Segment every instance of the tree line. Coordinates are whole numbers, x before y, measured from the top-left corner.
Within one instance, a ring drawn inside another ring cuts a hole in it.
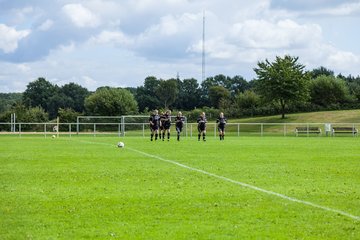
[[[234,118],[280,114],[284,119],[286,113],[359,108],[360,104],[360,77],[337,75],[331,70],[321,67],[305,72],[305,66],[299,62],[298,57],[286,56],[277,58],[271,62],[267,60],[258,62],[257,66],[254,70],[257,76],[255,79],[248,81],[241,76],[228,77],[222,74],[206,78],[201,84],[195,78],[183,79],[174,78],[165,80],[150,76],[145,79],[143,85],[133,88],[99,87],[96,91],[92,92],[79,84],[71,83],[59,86],[48,81],[44,78],[39,78],[29,83],[23,93],[0,93],[0,122],[9,122],[11,113],[16,113],[18,121],[27,122],[44,122],[60,117],[62,122],[75,122],[78,115],[109,116],[114,116],[134,114],[148,114],[151,110],[160,108],[165,109],[180,110],[184,112],[190,120],[196,118],[199,112],[205,110],[215,117],[220,110],[229,117]]]

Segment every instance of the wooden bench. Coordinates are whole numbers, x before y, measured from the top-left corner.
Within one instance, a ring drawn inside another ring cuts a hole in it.
[[[295,131],[296,136],[298,136],[298,134],[321,134],[321,129],[318,127],[297,127],[296,126]]]
[[[350,133],[354,135],[358,134],[358,129],[357,129],[353,127],[333,127],[332,130],[332,135],[335,136],[335,133],[344,134],[348,134]]]

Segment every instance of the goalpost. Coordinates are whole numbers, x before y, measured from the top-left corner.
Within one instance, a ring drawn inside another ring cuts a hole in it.
[[[145,133],[145,128],[148,126],[149,122],[149,115],[126,115],[122,116],[122,122],[121,120],[122,126],[122,133],[124,137],[126,135],[126,131],[142,131],[142,134],[144,137]]]
[[[125,115],[121,116],[77,116],[76,129],[77,134],[79,134],[83,131],[89,133],[93,132],[95,136],[97,132],[102,132],[112,133],[116,132],[118,136],[126,136],[127,132],[137,135],[145,136],[145,132],[148,128],[149,124],[149,115]],[[184,132],[187,137],[187,119],[184,115]],[[171,116],[172,121],[177,116]],[[175,122],[173,122],[171,126],[175,126]]]
[[[121,116],[77,116],[76,129],[76,133],[79,134],[82,130],[88,133],[93,132],[95,135],[97,131],[105,130],[105,132],[117,132],[120,137],[121,131]]]

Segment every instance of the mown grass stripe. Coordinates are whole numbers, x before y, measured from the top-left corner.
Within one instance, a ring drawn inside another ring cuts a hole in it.
[[[252,185],[238,181],[222,176],[202,170],[185,165],[172,160],[165,159],[161,157],[143,152],[133,148],[126,148],[128,149],[148,157],[157,159],[165,162],[170,163],[189,170],[197,172],[216,178],[229,182],[248,188],[261,192],[271,195],[275,196],[294,202],[314,207],[314,208],[318,208],[326,211],[335,213],[351,218],[355,220],[360,221],[360,217],[346,212],[341,210],[335,209],[317,204],[307,201],[302,200],[287,196],[286,195],[275,192],[268,190]]]
[[[302,200],[279,193],[264,189],[253,185],[238,181],[219,175],[202,170],[197,168],[191,167],[181,163],[171,160],[166,159],[159,156],[150,154],[136,149],[135,148],[127,147],[126,149],[137,153],[147,157],[155,159],[175,165],[192,171],[197,172],[225,181],[247,188],[260,192],[275,196],[289,201],[301,204],[310,206],[316,208],[329,212],[337,213],[338,214],[355,220],[360,221],[360,216],[353,215],[344,211],[324,206],[314,203],[308,201]],[[108,143],[79,140],[80,142],[90,144],[96,144],[110,146],[114,147],[114,145]]]

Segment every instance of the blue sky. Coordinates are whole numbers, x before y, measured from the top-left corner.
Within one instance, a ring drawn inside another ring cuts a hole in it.
[[[40,0],[0,0],[0,92],[21,92],[25,90],[28,83],[40,77],[44,77],[48,80],[59,85],[75,82],[91,90],[101,86],[135,87],[143,84],[144,79],[150,75],[165,79],[176,77],[178,72],[181,79],[193,77],[201,81],[202,19],[204,10],[206,17],[206,77],[221,74],[231,76],[240,75],[249,80],[255,77],[253,69],[259,61],[289,54],[300,57],[300,61],[310,70],[324,65],[337,73],[360,75],[360,34],[358,30],[360,21],[360,0],[304,0],[300,1],[280,0],[131,0],[57,0],[50,1]]]

